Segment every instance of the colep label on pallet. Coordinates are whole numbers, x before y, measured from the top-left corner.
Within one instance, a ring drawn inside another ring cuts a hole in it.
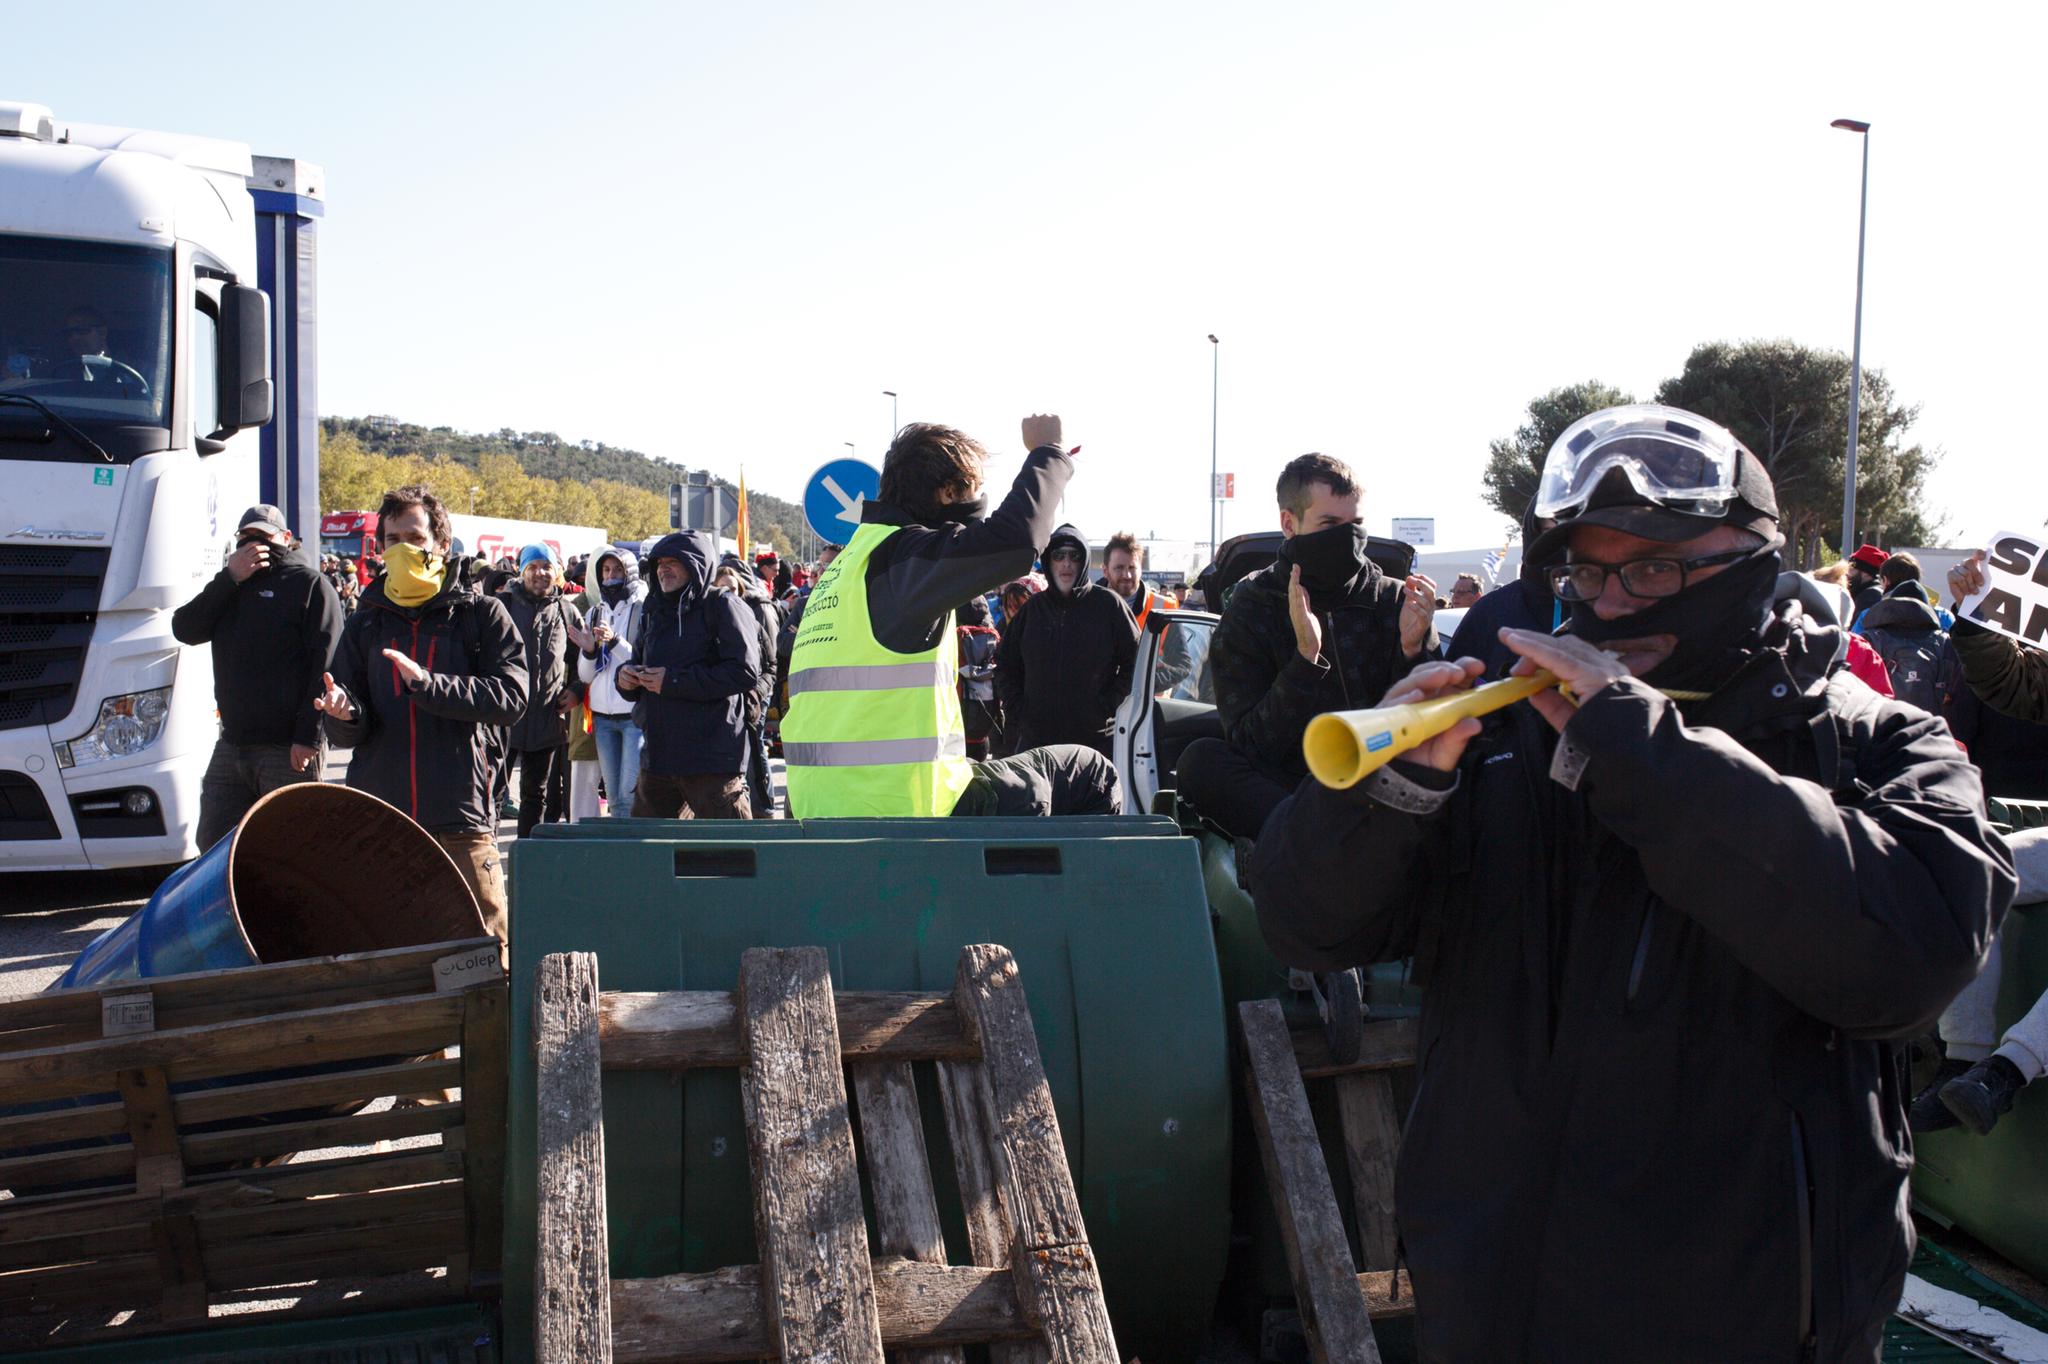
[[[434,964],[434,978],[437,991],[457,990],[482,980],[497,979],[503,975],[502,947],[492,946],[453,954],[437,959]]]

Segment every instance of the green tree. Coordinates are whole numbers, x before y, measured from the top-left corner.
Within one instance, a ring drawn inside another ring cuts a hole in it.
[[[1657,399],[1723,423],[1761,460],[1772,476],[1787,540],[1787,559],[1805,569],[1818,565],[1823,544],[1840,552],[1850,362],[1842,353],[1781,340],[1706,343],[1694,349],[1680,374],[1659,386]],[[1879,369],[1864,370],[1859,414],[1857,514],[1862,536],[1880,543],[1927,543],[1940,524],[1926,503],[1926,482],[1940,455],[1905,441],[1920,409],[1899,402],[1889,378]]]
[[[1604,408],[1631,403],[1635,399],[1611,385],[1593,380],[1556,388],[1530,401],[1526,409],[1527,420],[1512,436],[1491,441],[1487,466],[1482,476],[1484,501],[1519,526],[1535,495],[1547,451],[1562,432],[1581,417]]]

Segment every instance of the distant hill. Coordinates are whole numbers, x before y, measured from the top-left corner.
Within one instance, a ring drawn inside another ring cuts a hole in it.
[[[607,479],[667,496],[670,485],[679,480],[677,466],[632,449],[586,440],[570,441],[552,432],[519,432],[507,427],[490,434],[462,432],[446,426],[431,428],[384,418],[322,417],[323,438],[349,437],[372,455],[387,457],[419,456],[429,459],[449,459],[480,470],[486,456],[510,456],[528,476],[585,483]],[[786,554],[811,544],[800,506],[749,486],[751,535],[758,542],[770,542]],[[737,491],[733,482],[714,476],[718,484]]]

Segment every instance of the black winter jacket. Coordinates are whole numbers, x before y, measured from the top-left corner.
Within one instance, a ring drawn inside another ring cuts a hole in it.
[[[2048,651],[2028,647],[2013,638],[1959,617],[1950,638],[1961,660],[1967,684],[1988,707],[2013,718],[2033,722],[2048,722]]]
[[[1313,663],[1302,658],[1296,646],[1287,597],[1291,565],[1283,548],[1280,560],[1245,577],[1230,593],[1214,635],[1209,658],[1224,737],[1276,780],[1291,786],[1308,775],[1302,752],[1302,735],[1311,718],[1328,711],[1373,707],[1413,665],[1439,652],[1433,627],[1414,661],[1401,656],[1399,622],[1404,582],[1384,576],[1370,561],[1346,589],[1332,594],[1311,593],[1310,607],[1322,625],[1322,655]]]
[[[1136,649],[1136,626],[1124,600],[1110,588],[1087,582],[1084,574],[1071,594],[1052,586],[1032,597],[1006,627],[996,652],[994,682],[1004,716],[1006,746],[1011,753],[1054,744],[1082,744],[1110,756],[1116,708],[1128,693]],[[1065,527],[1052,535],[1048,548],[1067,537]]]
[[[1980,785],[1941,721],[1825,671],[1840,647],[1836,629],[1806,620],[1796,602],[1782,604],[1750,663],[1710,701],[1679,705],[1632,678],[1585,699],[1561,739],[1527,704],[1494,714],[1452,777],[1398,763],[1346,793],[1307,783],[1276,811],[1253,855],[1252,884],[1263,930],[1283,963],[1319,971],[1413,955],[1424,989],[1418,1091],[1403,1138],[1395,1194],[1425,1359],[1453,1361],[1874,1361],[1913,1248],[1905,1192],[1912,1161],[1900,1052],[1975,974],[2017,885],[2008,851],[1979,815]]]
[[[569,742],[571,717],[558,709],[559,698],[566,692],[580,698],[583,690],[575,669],[576,646],[569,640],[568,627],[572,622],[580,629],[583,617],[577,601],[556,588],[541,599],[532,595],[521,581],[515,580],[498,597],[523,640],[524,662],[529,678],[529,696],[525,712],[511,730],[509,743],[514,751],[528,752],[563,746]]]
[[[270,567],[237,584],[223,568],[194,599],[176,610],[171,620],[174,637],[187,645],[211,644],[216,696],[224,739],[233,745],[316,745],[322,716],[312,703],[322,690],[323,675],[334,655],[344,618],[340,600],[325,576],[290,555],[279,553]]]
[[[443,591],[418,608],[401,607],[388,599],[381,576],[364,591],[359,609],[348,618],[330,671],[355,708],[354,721],[324,717],[326,733],[334,745],[353,749],[346,784],[388,801],[432,833],[489,832],[496,829],[495,776],[508,751],[506,729],[524,714],[528,692],[523,643],[502,603],[468,586],[459,560],[450,562]],[[417,691],[407,690],[395,664],[383,656],[384,648],[395,648],[421,665],[429,674]]]
[[[709,536],[699,531],[666,535],[649,550],[647,565],[663,557],[680,557],[689,565],[692,578],[675,593],[664,592],[653,574],[633,649],[633,666],[666,669],[662,690],[655,694],[620,677],[620,695],[635,698],[634,718],[644,737],[642,770],[663,777],[743,773],[747,769],[746,706],[760,677],[759,623],[744,601],[730,594],[707,590],[718,560]]]

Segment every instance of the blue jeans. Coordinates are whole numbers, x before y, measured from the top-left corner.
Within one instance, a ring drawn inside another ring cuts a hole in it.
[[[642,736],[629,713],[617,715],[595,713],[593,731],[606,791],[608,812],[621,817],[631,810],[638,781],[641,761]]]

